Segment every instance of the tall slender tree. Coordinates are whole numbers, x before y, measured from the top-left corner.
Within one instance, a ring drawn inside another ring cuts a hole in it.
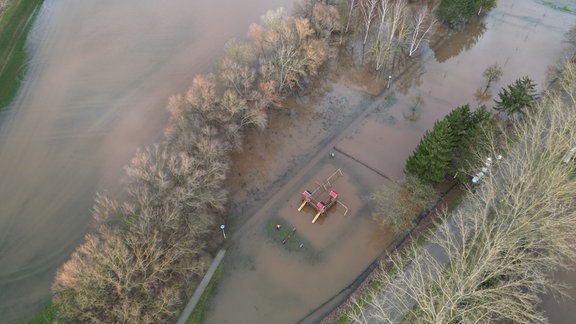
[[[409,54],[410,58],[419,49],[422,43],[427,40],[431,33],[433,28],[436,23],[436,19],[432,18],[427,7],[421,7],[413,16],[413,20],[411,28],[412,30],[410,39]]]
[[[487,82],[484,92],[486,92],[490,86],[492,82],[496,82],[499,81],[502,76],[503,73],[502,68],[498,63],[496,63],[489,66],[484,70],[483,75],[485,78]]]
[[[425,183],[436,183],[444,181],[452,159],[455,142],[454,131],[448,122],[444,121],[437,121],[432,131],[427,131],[413,153],[406,162],[405,173],[409,175],[413,175],[417,177]]]

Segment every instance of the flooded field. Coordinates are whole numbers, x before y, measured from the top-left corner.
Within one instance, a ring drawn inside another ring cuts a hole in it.
[[[427,128],[457,105],[484,103],[491,107],[492,97],[475,95],[485,84],[481,72],[496,61],[503,66],[504,77],[492,87],[492,92],[526,74],[545,87],[547,66],[554,63],[561,54],[563,33],[576,22],[575,16],[536,1],[500,0],[498,8],[463,31],[440,30],[432,45],[404,74],[395,77],[390,92],[379,95],[385,87],[383,81],[344,61],[347,68],[319,82],[320,91],[293,99],[283,111],[272,116],[267,132],[249,131],[243,151],[235,154],[229,184],[232,195],[229,252],[224,262],[224,275],[209,305],[207,323],[240,323],[312,321],[307,315],[351,283],[395,239],[391,232],[374,226],[367,197],[379,187],[402,177],[403,163]],[[31,316],[48,302],[54,271],[67,259],[88,229],[94,192],[105,190],[116,192],[125,165],[137,147],[158,141],[167,116],[163,108],[169,95],[179,93],[189,85],[195,73],[208,72],[228,39],[244,36],[250,25],[269,9],[292,5],[288,0],[151,1],[94,1],[46,0],[30,38],[32,57],[21,93],[11,108],[2,114],[0,130],[0,315],[2,322],[18,322]],[[344,174],[331,185],[350,212],[338,205],[312,225],[314,210],[308,206],[298,213],[302,191],[313,189],[339,167]],[[277,221],[297,229],[290,242],[283,244],[269,227]],[[422,99],[416,110],[411,110],[416,95]],[[293,243],[303,248],[287,249]]]
[[[0,323],[20,322],[33,315],[48,303],[54,273],[76,247],[89,227],[91,208],[95,191],[116,191],[125,165],[137,147],[152,143],[160,137],[167,115],[164,110],[168,96],[183,91],[190,83],[195,74],[209,71],[228,40],[245,36],[250,22],[256,22],[267,10],[291,5],[292,1],[278,0],[160,1],[101,1],[46,0],[30,38],[32,56],[21,93],[9,110],[2,113],[0,137]]]
[[[483,103],[492,108],[492,100],[499,88],[526,74],[535,80],[541,89],[546,87],[546,69],[558,60],[562,53],[564,33],[576,22],[576,16],[533,1],[502,0],[487,17],[458,32],[440,29],[431,47],[425,50],[419,63],[413,64],[401,76],[395,76],[391,91],[376,95],[384,87],[380,79],[357,77],[363,73],[353,66],[322,82],[322,92],[313,97],[302,97],[290,104],[290,112],[275,115],[267,132],[248,133],[244,152],[234,155],[234,166],[230,184],[232,189],[231,242],[223,276],[208,307],[207,323],[313,322],[319,313],[310,314],[351,283],[395,239],[387,229],[379,229],[370,218],[370,206],[366,198],[376,189],[392,180],[401,179],[404,162],[427,129],[455,107],[468,103],[474,108]],[[343,169],[345,176],[334,183],[333,188],[350,208],[350,215],[341,216],[341,210],[330,211],[315,224],[310,223],[315,211],[309,206],[298,212],[303,190],[312,189],[338,167]],[[301,250],[289,249],[270,233],[270,224],[278,221],[296,230],[294,239],[305,244]],[[497,62],[503,67],[504,77],[490,89],[491,93],[478,97],[478,90],[486,86],[482,73],[485,68]],[[420,97],[421,101],[414,111],[414,97]]]

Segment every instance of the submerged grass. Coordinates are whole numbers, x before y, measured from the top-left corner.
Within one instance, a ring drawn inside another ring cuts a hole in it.
[[[571,8],[566,4],[560,4],[556,2],[552,1],[543,1],[543,4],[553,9],[561,11],[568,13],[576,13],[576,7]]]
[[[46,307],[45,307],[43,311],[34,318],[33,319],[28,321],[27,324],[48,324],[57,322],[57,317],[58,311],[56,305],[52,304],[51,304]]]
[[[224,264],[220,263],[206,288],[203,293],[186,323],[191,324],[202,323],[205,314],[206,306],[210,297],[213,293],[216,285],[219,280],[222,276],[223,272],[223,265]]]
[[[8,6],[6,10],[0,18],[0,85],[0,110],[7,106],[12,100],[17,92],[20,85],[20,81],[25,71],[27,56],[27,52],[25,46],[28,33],[33,23],[34,19],[43,0],[13,0]]]
[[[319,254],[317,250],[313,248],[307,240],[300,236],[294,226],[281,218],[273,218],[268,221],[267,226],[267,230],[269,237],[271,237],[273,241],[291,253],[301,253],[305,256],[307,260],[313,263],[319,261]],[[278,224],[281,228],[276,228]]]

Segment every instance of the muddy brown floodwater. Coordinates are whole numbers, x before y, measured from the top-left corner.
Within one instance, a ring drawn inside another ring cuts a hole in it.
[[[68,258],[88,229],[93,198],[97,190],[116,191],[125,165],[137,147],[149,144],[158,139],[166,119],[164,107],[169,95],[180,92],[191,83],[194,74],[208,72],[228,40],[245,36],[250,22],[257,22],[267,10],[284,6],[291,7],[292,0],[169,0],[165,1],[143,0],[89,0],[85,1],[45,0],[29,41],[32,57],[21,92],[9,111],[3,112],[0,130],[0,323],[21,322],[41,310],[49,301],[51,284],[56,269]]]
[[[482,102],[492,108],[493,95],[501,87],[526,74],[535,80],[541,89],[546,86],[546,69],[561,57],[564,33],[576,23],[576,16],[530,0],[499,0],[497,9],[459,33],[440,28],[436,43],[424,50],[422,57],[400,76],[395,75],[392,92],[376,95],[383,86],[383,81],[344,61],[338,62],[340,72],[320,82],[319,89],[314,95],[299,97],[288,104],[289,111],[274,115],[266,132],[249,132],[244,151],[234,156],[234,167],[229,181],[232,195],[231,238],[223,275],[208,306],[206,323],[277,323],[314,322],[322,312],[311,313],[351,283],[395,239],[388,229],[377,227],[371,219],[367,197],[377,188],[401,177],[405,161],[426,130],[455,107],[469,103],[473,108]],[[331,210],[315,224],[309,223],[315,214],[310,206],[298,212],[303,190],[312,190],[337,168],[343,169],[344,176],[335,181],[329,189],[337,191],[350,211],[345,217],[341,207]],[[504,76],[486,95],[478,96],[478,90],[484,88],[483,69],[497,62],[503,67]],[[290,242],[283,245],[281,239],[269,233],[275,222],[296,228],[295,244],[304,243],[302,249],[289,248]],[[413,98],[418,96],[423,100],[412,116]]]

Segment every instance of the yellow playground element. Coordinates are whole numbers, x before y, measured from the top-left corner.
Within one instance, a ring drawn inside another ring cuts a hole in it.
[[[304,198],[301,204],[298,209],[299,213],[306,205],[312,206],[317,212],[315,216],[312,221],[314,224],[318,219],[318,218],[334,205],[339,204],[345,208],[344,217],[348,211],[348,207],[338,200],[338,193],[333,190],[329,190],[332,186],[333,181],[335,181],[338,176],[343,176],[342,170],[339,167],[333,174],[328,177],[324,183],[319,184],[313,191],[305,190],[302,194]],[[317,197],[324,192],[329,192],[328,196],[326,200],[322,200]]]

